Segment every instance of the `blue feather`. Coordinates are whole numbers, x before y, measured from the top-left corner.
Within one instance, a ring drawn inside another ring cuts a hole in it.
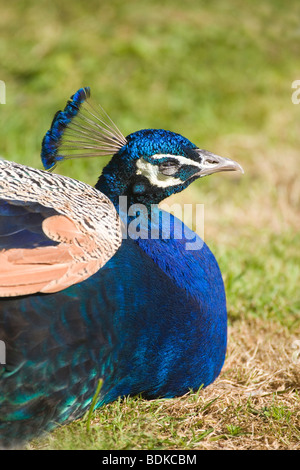
[[[65,108],[64,111],[58,111],[55,115],[52,122],[50,130],[48,130],[44,137],[42,145],[41,159],[45,169],[52,169],[59,161],[63,160],[63,156],[58,153],[58,149],[67,126],[78,113],[81,105],[90,95],[90,87],[80,88],[74,95],[72,95]]]

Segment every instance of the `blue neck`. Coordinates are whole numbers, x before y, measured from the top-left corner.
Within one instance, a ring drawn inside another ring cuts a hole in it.
[[[203,240],[180,220],[168,212],[161,210],[157,204],[152,204],[150,208],[140,205],[133,206],[127,205],[127,198],[122,196],[119,200],[118,211],[123,223],[123,238],[131,238],[139,245],[142,250],[150,256],[153,260],[175,283],[180,288],[184,288],[186,292],[199,302],[203,307],[210,302],[212,293],[220,284],[220,305],[224,300],[222,279],[218,265],[214,257]],[[136,207],[139,211],[137,216],[135,212]]]
[[[209,300],[211,289],[213,289],[213,280],[206,272],[208,264],[210,269],[219,274],[219,269],[214,257],[202,239],[185,225],[182,221],[170,214],[158,208],[158,206],[152,206],[151,219],[149,219],[148,232],[149,237],[139,238],[135,241],[171,279],[172,278],[176,285],[180,288],[184,288],[186,292],[204,306]],[[129,219],[128,232],[130,232],[132,223],[135,229],[135,221]]]
[[[134,283],[127,295],[133,295],[136,286],[144,301],[141,305],[139,294],[132,299],[133,310],[130,315],[119,315],[117,323],[122,335],[126,325],[127,331],[135,331],[136,347],[134,356],[140,366],[136,365],[126,347],[122,348],[118,357],[118,367],[125,371],[122,375],[126,376],[127,395],[134,390],[148,390],[146,394],[150,398],[157,396],[174,396],[186,392],[191,388],[195,390],[202,385],[206,386],[214,380],[220,372],[225,357],[227,338],[227,325],[226,302],[223,282],[217,262],[205,243],[179,220],[163,211],[153,206],[152,217],[148,221],[148,229],[152,229],[152,234],[157,235],[156,229],[160,231],[159,238],[139,238],[132,243],[131,239],[125,240],[115,258],[128,253],[127,264],[134,269],[137,263],[139,270],[134,275]],[[136,219],[122,215],[128,233]],[[146,386],[150,377],[156,391],[153,396]],[[114,388],[108,394],[108,399],[118,396],[119,390]],[[163,225],[163,217],[170,217],[170,237],[167,237],[169,231],[167,222]],[[130,364],[131,376],[131,384],[128,384],[128,364]],[[128,287],[129,275],[124,284]],[[122,261],[123,272],[128,272],[128,267],[124,270]],[[177,366],[168,367],[170,363]],[[136,301],[139,307],[134,307]],[[138,311],[137,317],[133,311]]]
[[[151,193],[140,199],[133,198],[128,190],[132,176],[135,172],[135,161],[128,159],[127,151],[121,152],[113,156],[103,171],[95,187],[108,196],[115,206],[125,227],[122,238],[132,238],[174,282],[178,287],[182,287],[195,299],[200,303],[203,310],[210,316],[215,314],[216,304],[221,306],[226,304],[224,289],[222,278],[218,265],[213,255],[207,246],[197,235],[174,216],[159,209],[158,204],[165,197],[159,197],[157,203]],[[223,317],[222,324],[226,321],[226,311],[222,313]],[[174,187],[170,189],[174,192]]]
[[[149,195],[147,199],[142,199],[142,203],[137,203],[126,195],[126,186],[132,174],[132,167],[129,168],[127,159],[123,161],[122,156],[116,154],[105,168],[95,187],[108,196],[115,206],[124,225],[123,230],[123,238],[133,238],[139,246],[173,279],[178,286],[182,286],[196,298],[202,302],[205,302],[206,291],[209,297],[210,286],[205,284],[210,277],[201,272],[201,265],[205,266],[209,260],[213,260],[217,274],[221,278],[218,266],[213,255],[203,241],[181,221],[172,215],[158,208],[158,204],[150,204],[151,199]],[[212,279],[212,289],[214,284]]]
[[[120,199],[117,193],[112,194],[105,177],[98,180],[102,183],[96,186],[107,194],[114,203],[124,224],[124,238],[134,239],[134,243],[150,258],[144,258],[138,250],[133,250],[134,255],[144,260],[141,268],[141,275],[146,278],[153,296],[160,299],[161,310],[145,311],[143,315],[150,315],[155,324],[162,320],[165,330],[161,331],[162,338],[174,335],[174,351],[170,357],[181,365],[168,378],[166,392],[163,387],[156,392],[162,396],[173,396],[178,393],[178,388],[173,394],[172,387],[178,380],[182,383],[183,393],[188,390],[185,386],[196,388],[202,384],[207,385],[217,377],[224,362],[227,339],[227,318],[225,293],[221,273],[214,256],[204,242],[191,230],[171,214],[161,210],[156,204],[140,207],[140,214],[128,213],[131,201],[126,198]],[[137,370],[137,378],[157,374],[160,369],[160,358],[153,357],[150,370],[143,365],[142,370]],[[147,274],[148,270],[156,272],[157,277],[160,271],[162,278],[169,279],[168,288],[164,291],[163,285],[158,293],[155,289],[162,286],[151,283]],[[122,244],[121,251],[131,253],[133,243],[129,240]],[[141,334],[143,338],[152,333],[147,322],[147,335]],[[157,335],[157,328],[153,324],[153,335]],[[109,393],[109,397],[118,393],[114,389]],[[132,328],[138,329],[135,318]],[[125,321],[127,326],[130,319],[126,316]],[[140,347],[143,351],[144,344],[142,340]],[[144,321],[144,317],[141,325],[142,333]],[[123,350],[121,356],[127,357]],[[142,270],[145,265],[145,271],[142,275]],[[185,361],[187,353],[189,360]]]

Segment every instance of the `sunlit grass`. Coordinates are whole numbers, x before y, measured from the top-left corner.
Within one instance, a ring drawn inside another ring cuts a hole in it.
[[[61,428],[44,440],[37,441],[29,448],[165,449],[230,448],[299,448],[299,365],[293,363],[291,344],[300,337],[299,320],[300,185],[298,176],[300,137],[299,129],[300,107],[291,102],[291,83],[299,78],[299,2],[278,0],[244,2],[237,0],[204,2],[204,0],[126,2],[119,0],[104,2],[23,0],[1,4],[0,77],[6,84],[6,105],[0,105],[0,157],[41,168],[40,153],[41,141],[56,111],[64,107],[67,99],[81,86],[91,86],[93,98],[101,103],[125,135],[141,128],[165,128],[181,133],[201,147],[237,160],[245,170],[245,175],[219,174],[201,180],[173,199],[185,203],[205,203],[205,240],[215,253],[222,271],[226,287],[230,329],[227,359],[220,379],[208,389],[177,399],[148,402],[138,398],[131,398],[108,405],[95,413],[88,433],[85,419]],[[94,185],[108,158],[70,161],[58,168],[60,172]]]

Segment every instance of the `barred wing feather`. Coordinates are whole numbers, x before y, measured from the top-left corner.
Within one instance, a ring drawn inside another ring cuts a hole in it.
[[[4,297],[25,295],[39,292],[46,293],[57,292],[86,279],[99,270],[117,251],[122,242],[120,219],[111,201],[99,191],[84,183],[67,177],[38,170],[12,162],[0,160],[0,296]]]

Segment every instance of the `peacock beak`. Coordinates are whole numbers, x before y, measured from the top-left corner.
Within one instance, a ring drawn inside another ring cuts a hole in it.
[[[200,164],[201,169],[198,173],[199,178],[200,177],[212,174],[217,172],[228,171],[239,171],[244,174],[244,171],[240,164],[235,161],[228,158],[222,157],[212,153],[206,150],[200,149],[195,149],[200,158],[201,163]]]

